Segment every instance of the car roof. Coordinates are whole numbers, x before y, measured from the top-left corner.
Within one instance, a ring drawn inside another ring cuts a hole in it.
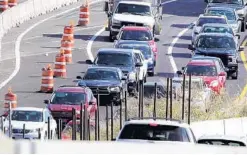
[[[139,1],[141,0],[129,1],[125,1],[123,0],[119,2],[119,4],[122,3],[129,4],[133,4],[144,5],[151,6],[151,4],[147,2]]]
[[[188,64],[189,65],[215,65],[215,62],[212,60],[196,60],[194,59],[193,61],[193,59],[189,61]]]
[[[113,48],[102,48],[98,50],[98,54],[103,53],[115,53],[128,54],[128,55],[132,54],[133,50],[134,49],[127,49]]]
[[[150,28],[149,28],[145,26],[125,26],[121,29],[124,30],[130,30],[143,31],[150,31]]]
[[[213,23],[207,23],[202,26],[204,27],[208,26],[213,27],[218,27],[231,28],[231,26],[227,24]]]
[[[143,41],[129,40],[121,40],[117,42],[117,45],[126,44],[128,44],[133,45],[131,44],[138,45],[145,45],[149,46],[151,45],[147,42],[149,41]]]
[[[79,86],[68,86],[64,85],[66,86],[61,86],[58,88],[57,89],[55,92],[72,92],[70,93],[74,92],[78,92],[85,93],[86,88]]]
[[[36,111],[43,112],[44,110],[44,108],[28,107],[18,107],[11,110],[16,111]]]
[[[205,9],[210,10],[222,10],[235,11],[235,9],[230,7],[218,6],[212,6]]]
[[[92,65],[87,68],[89,69],[99,69],[97,70],[101,69],[99,70],[105,70],[116,71],[120,71],[120,69],[116,67],[110,67],[106,66],[108,67],[104,66],[102,66]]]
[[[226,33],[201,33],[197,36],[199,37],[200,36],[215,36],[224,37],[228,37],[233,38],[232,34]]]
[[[141,124],[139,125],[143,124],[146,125],[154,123],[155,124],[163,125],[172,126],[176,126],[180,127],[189,128],[190,126],[186,123],[179,121],[168,120],[156,118],[156,120],[155,120],[151,118],[150,119],[148,118],[146,119],[131,119],[125,122],[125,125],[132,124]]]
[[[220,139],[225,140],[240,141],[246,144],[247,140],[246,142],[246,136],[242,136],[228,135],[219,135],[215,134],[217,135],[204,135],[198,138],[198,142],[200,140],[215,140]]]

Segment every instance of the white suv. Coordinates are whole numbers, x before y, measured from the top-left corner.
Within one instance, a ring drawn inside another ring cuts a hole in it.
[[[155,118],[134,118],[125,122],[124,126],[119,133],[119,134],[116,139],[116,141],[129,141],[133,142],[135,141],[139,142],[152,141],[168,141],[179,142],[196,143],[196,140],[192,130],[189,125],[178,120],[159,118],[153,119]]]
[[[140,50],[135,50],[137,49],[133,50],[132,51],[134,52],[136,61],[137,63],[141,63],[143,64],[140,68],[139,76],[139,80],[144,80],[142,81],[146,82],[147,74],[148,66],[148,62],[145,58],[144,56]]]

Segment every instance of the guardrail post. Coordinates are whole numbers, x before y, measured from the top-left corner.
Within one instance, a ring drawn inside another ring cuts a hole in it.
[[[166,93],[166,120],[168,117],[168,108],[169,104],[168,106],[169,102],[169,78],[167,78],[167,86],[166,90],[167,88]]]

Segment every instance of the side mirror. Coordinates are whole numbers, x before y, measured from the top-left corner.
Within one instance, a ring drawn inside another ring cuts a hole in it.
[[[225,72],[221,72],[220,74],[219,72],[219,76],[226,76],[226,73]]]
[[[135,66],[137,67],[139,67],[143,66],[143,63],[139,62],[138,63],[137,62]]]
[[[159,40],[159,39],[155,37],[154,40],[156,42],[160,41]]]
[[[95,103],[93,101],[89,101],[89,105],[93,105]]]
[[[239,21],[244,21],[244,18],[243,17],[239,17],[238,20]]]
[[[182,72],[181,71],[177,71],[178,76],[179,75],[182,75]]]
[[[94,63],[90,60],[86,60],[86,64],[92,64]]]
[[[77,76],[76,79],[82,79],[82,77],[81,76]]]
[[[109,4],[106,0],[105,2],[103,11],[104,10],[106,12],[110,11],[109,10]]]
[[[198,35],[200,33],[198,32],[194,32],[194,34]]]
[[[239,49],[239,51],[244,51],[245,47],[244,46],[240,46]]]
[[[188,45],[188,49],[192,51],[196,49],[192,46],[194,45]]]
[[[237,36],[239,40],[240,38],[240,34],[235,34],[236,38]]]
[[[190,26],[193,27],[196,25],[193,23],[191,23]]]
[[[184,67],[180,68],[183,70],[186,68]]]
[[[50,102],[50,100],[44,100],[45,105],[46,104],[49,104]]]
[[[127,76],[123,76],[121,80],[127,80]]]

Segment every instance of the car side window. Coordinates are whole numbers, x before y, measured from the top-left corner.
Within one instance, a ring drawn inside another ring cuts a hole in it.
[[[135,53],[135,58],[136,56],[137,63],[142,62],[140,57],[138,53]]]

